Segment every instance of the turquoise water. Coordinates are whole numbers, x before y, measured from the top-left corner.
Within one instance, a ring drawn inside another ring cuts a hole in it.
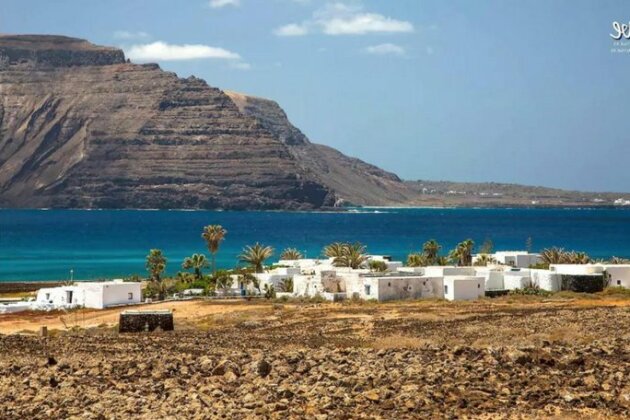
[[[144,275],[144,258],[150,248],[161,248],[168,259],[168,272],[173,273],[179,270],[184,257],[196,252],[208,252],[200,236],[203,225],[220,223],[229,231],[217,257],[219,267],[233,267],[243,246],[257,241],[274,247],[278,251],[289,246],[297,248],[310,257],[317,257],[325,244],[335,241],[359,241],[367,245],[370,253],[391,255],[401,260],[410,252],[418,249],[426,239],[435,238],[443,245],[445,252],[458,242],[470,237],[479,244],[489,237],[498,250],[524,249],[527,238],[532,237],[534,251],[553,245],[587,252],[594,257],[622,256],[630,258],[630,209],[380,209],[349,213],[228,212],[194,211],[93,211],[71,210],[0,210],[0,281],[21,280],[66,280],[72,268],[75,279],[90,279],[120,277],[136,273]]]

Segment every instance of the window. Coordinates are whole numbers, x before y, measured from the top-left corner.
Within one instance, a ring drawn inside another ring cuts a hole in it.
[[[448,294],[448,285],[444,285],[444,290],[445,294]]]
[[[621,286],[619,285],[621,285],[621,280],[617,280],[617,285]]]
[[[50,293],[46,293],[45,296],[45,300],[48,300],[46,301],[50,300]]]
[[[480,289],[480,284],[478,282],[478,289]]]
[[[366,295],[370,295],[371,293],[371,286],[369,285],[365,285],[365,293]]]
[[[391,282],[388,282],[388,287],[391,287]]]
[[[128,300],[133,300],[133,293],[131,292],[129,293],[128,294]]]

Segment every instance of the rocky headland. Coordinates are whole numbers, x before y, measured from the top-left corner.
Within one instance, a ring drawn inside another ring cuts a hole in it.
[[[305,210],[346,206],[597,206],[630,203],[629,194],[593,194],[499,184],[458,184],[404,181],[394,174],[325,146],[313,143],[297,128],[291,124],[282,108],[275,101],[218,89],[195,77],[183,79],[163,70],[156,64],[132,64],[120,49],[95,45],[81,39],[49,35],[0,35],[0,208],[101,208],[272,209]]]

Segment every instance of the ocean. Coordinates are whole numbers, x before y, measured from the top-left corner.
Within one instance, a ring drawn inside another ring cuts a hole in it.
[[[487,239],[492,240],[496,250],[525,250],[527,238],[532,237],[533,251],[555,246],[589,253],[592,257],[603,258],[613,256],[630,257],[630,209],[408,209],[381,208],[377,209],[359,209],[352,212],[261,212],[86,210],[0,210],[0,281],[67,280],[72,269],[74,280],[117,278],[134,274],[145,275],[144,260],[150,248],[161,248],[168,259],[167,270],[170,275],[180,270],[183,258],[194,253],[208,253],[200,234],[204,225],[221,224],[228,232],[217,256],[217,265],[226,269],[238,264],[238,255],[244,246],[258,242],[275,247],[274,262],[284,247],[296,247],[308,257],[318,257],[324,245],[336,241],[358,241],[367,245],[369,253],[390,255],[396,259],[405,259],[408,253],[419,250],[424,241],[433,238],[439,241],[445,254],[461,240],[471,238],[479,245]]]

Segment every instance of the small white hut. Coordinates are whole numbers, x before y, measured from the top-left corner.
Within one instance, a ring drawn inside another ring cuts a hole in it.
[[[133,304],[137,304],[141,302],[141,284],[137,282],[123,282],[121,279],[107,282],[94,282],[76,283],[73,285],[39,289],[34,306],[60,308],[85,307],[89,308],[102,309],[113,306]]]

